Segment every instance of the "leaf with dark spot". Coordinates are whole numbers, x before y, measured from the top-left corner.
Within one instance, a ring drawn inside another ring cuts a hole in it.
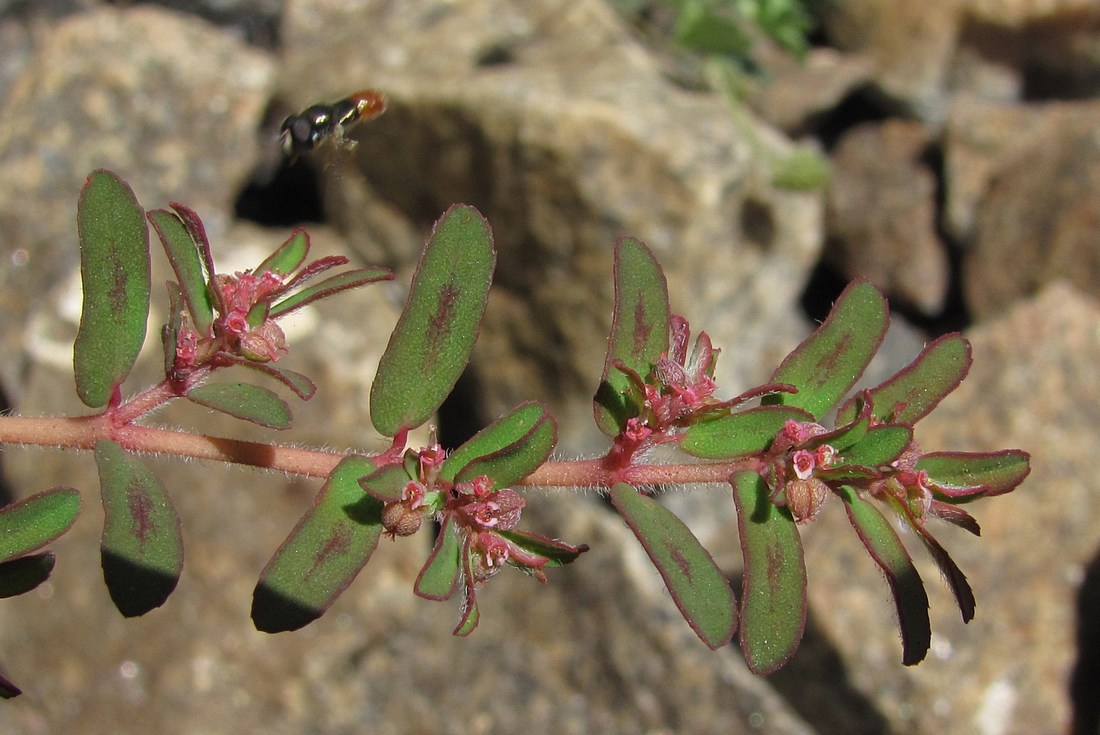
[[[488,223],[473,207],[456,205],[450,208],[436,224],[423,250],[404,309],[380,361],[370,396],[370,412],[373,425],[384,436],[394,436],[401,431],[419,426],[429,419],[448,396],[466,365],[478,334],[495,266],[495,253]]]
[[[341,461],[329,476],[310,509],[302,518],[265,567],[254,591],[251,616],[257,629],[270,633],[294,630],[304,626],[321,616],[356,577],[370,557],[382,532],[381,517],[382,503],[364,492],[358,481],[375,470],[373,463],[363,457],[351,456]]]
[[[861,375],[880,345],[888,326],[888,313],[885,300],[872,285],[864,281],[855,281],[846,288],[834,305],[826,321],[782,362],[769,382],[793,385],[798,393],[777,393],[763,398],[763,404],[778,404],[802,408],[819,420],[840,401]]]
[[[101,550],[104,579],[115,605],[124,616],[130,617],[142,615],[162,604],[176,587],[183,564],[183,545],[178,516],[165,490],[143,463],[112,441],[102,440],[96,444],[95,455],[101,483],[101,495],[105,514]]]
[[[959,334],[947,334],[928,344],[912,363],[881,384],[869,391],[873,401],[873,415],[879,422],[914,423],[931,411],[962,382],[969,370],[972,360],[970,343]],[[837,423],[842,424],[854,419],[857,412],[854,397],[842,407],[837,416]]]
[[[150,296],[150,264],[148,230],[144,213],[128,185],[112,172],[97,169],[87,178],[78,203],[77,221],[80,246],[83,301],[80,323],[74,345],[74,370],[78,396],[88,407],[95,408],[106,406],[131,370],[145,338]]]
[[[744,570],[740,624],[740,636],[742,651],[751,670],[759,674],[771,673],[784,665],[796,651],[802,639],[807,612],[806,577],[802,548],[796,525],[789,511],[773,504],[769,498],[768,487],[760,476],[753,472],[741,472],[732,477],[733,495],[737,509],[739,534],[744,560]]]
[[[622,238],[615,245],[614,280],[615,298],[611,330],[602,378],[594,399],[594,413],[596,424],[604,434],[614,437],[619,434],[628,419],[638,412],[628,399],[632,384],[626,374],[615,365],[619,362],[645,380],[656,361],[667,351],[670,313],[665,276],[657,260],[645,244],[633,238]]]
[[[679,518],[651,497],[644,495],[625,483],[618,483],[611,489],[610,498],[614,506],[634,533],[656,567],[681,613],[702,641],[713,649],[730,642],[736,627],[736,599],[728,580],[699,541]]]

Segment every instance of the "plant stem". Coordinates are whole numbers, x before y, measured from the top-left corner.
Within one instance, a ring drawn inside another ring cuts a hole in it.
[[[33,445],[82,450],[92,450],[98,440],[111,439],[131,451],[225,462],[284,472],[295,475],[325,478],[346,454],[213,436],[176,430],[134,425],[114,426],[106,414],[85,417],[37,418],[0,416],[0,445]],[[752,459],[735,462],[646,465],[631,466],[616,473],[607,470],[600,459],[547,462],[524,480],[516,487],[538,488],[561,487],[609,487],[619,480],[639,485],[702,483],[725,483],[733,472],[755,466]]]

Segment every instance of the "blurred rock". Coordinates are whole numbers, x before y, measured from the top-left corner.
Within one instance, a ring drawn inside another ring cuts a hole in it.
[[[840,53],[831,48],[814,48],[809,51],[805,60],[800,61],[786,52],[766,44],[758,44],[757,48],[761,50],[759,61],[764,70],[762,78],[755,80],[748,99],[763,119],[794,136],[814,131],[823,119],[847,97],[870,82],[874,66],[868,57],[854,53]]]
[[[963,89],[990,98],[1019,94],[1026,98],[1085,97],[1100,92],[1100,63],[1096,51],[1100,46],[1100,7],[1092,0],[940,0],[915,4],[906,0],[842,0],[826,4],[823,15],[826,32],[831,42],[843,51],[856,52],[875,60],[875,87],[889,100],[886,106],[902,110],[939,125],[949,113],[952,94]]]
[[[792,148],[784,139],[743,112],[733,117],[721,95],[686,92],[671,84],[606,3],[598,1],[529,3],[497,0],[489,2],[339,5],[292,2],[286,24],[286,93],[297,106],[369,85],[386,90],[392,106],[385,116],[353,132],[359,143],[355,159],[330,178],[328,210],[366,259],[409,268],[428,224],[455,200],[477,205],[492,222],[499,255],[496,286],[472,368],[494,413],[526,396],[547,399],[566,426],[591,431],[590,396],[602,367],[611,310],[611,246],[616,238],[628,234],[646,240],[666,269],[673,304],[725,346],[719,375],[732,390],[763,379],[801,335],[796,300],[820,249],[820,194],[778,190],[769,179],[769,162]],[[569,450],[589,451],[600,436],[571,431]]]
[[[106,7],[71,16],[53,26],[0,105],[0,166],[6,181],[0,189],[0,230],[4,233],[0,274],[0,307],[5,315],[0,332],[0,345],[9,356],[0,367],[0,378],[11,393],[17,393],[22,371],[20,331],[31,310],[78,262],[74,205],[86,175],[96,167],[111,167],[131,183],[141,201],[157,207],[188,193],[188,203],[202,213],[221,212],[222,220],[210,215],[206,224],[214,235],[225,231],[225,216],[257,153],[257,124],[270,91],[273,69],[271,60],[202,22],[157,8],[138,7],[124,11]]]
[[[955,228],[960,231],[973,222],[963,266],[964,296],[973,316],[980,319],[998,313],[1018,298],[1035,293],[1043,284],[1065,277],[1086,292],[1100,296],[1100,261],[1097,234],[1100,230],[1100,208],[1093,195],[1099,184],[1100,144],[1095,133],[1100,127],[1100,106],[1095,103],[1053,103],[1025,108],[1006,108],[976,104],[962,107],[951,125],[946,140],[948,211],[954,215]]]
[[[844,51],[861,53],[873,61],[876,87],[897,107],[908,110],[929,121],[942,120],[946,112],[945,85],[948,65],[955,51],[964,0],[932,0],[918,4],[905,0],[843,0],[824,5],[823,17],[826,33],[833,44]]]
[[[847,279],[866,277],[895,302],[926,315],[937,315],[943,308],[950,275],[947,253],[936,232],[936,179],[925,160],[932,140],[922,123],[890,119],[880,124],[868,123],[846,132],[832,153],[833,174],[827,196],[825,260]]]

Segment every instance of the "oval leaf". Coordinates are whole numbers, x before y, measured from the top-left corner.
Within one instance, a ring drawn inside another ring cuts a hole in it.
[[[460,579],[461,545],[454,519],[448,515],[437,537],[432,551],[418,575],[413,591],[419,596],[434,600],[444,600],[451,597]]]
[[[102,440],[95,445],[95,456],[100,478],[102,500],[105,516],[101,547],[102,564],[105,582],[116,606],[125,617],[139,616],[161,605],[176,587],[183,563],[183,545],[178,516],[161,484],[143,464],[112,441]]]
[[[873,401],[873,415],[879,422],[914,423],[926,415],[960,384],[967,374],[972,362],[970,343],[959,334],[947,334],[928,344],[911,364],[880,385],[870,390]],[[856,411],[854,399],[845,404],[838,414],[837,423],[845,423],[854,418]]]
[[[0,563],[0,598],[13,597],[33,590],[49,577],[54,567],[55,561],[54,555],[49,552],[25,556]]]
[[[625,483],[617,483],[610,491],[611,501],[644,548],[663,579],[674,601],[691,627],[705,644],[714,649],[729,643],[736,628],[736,599],[728,580],[699,541],[679,518],[652,498],[641,494]]]
[[[866,281],[855,281],[847,287],[834,305],[826,321],[785,359],[773,375],[770,382],[793,385],[799,392],[771,394],[762,401],[766,404],[779,404],[802,408],[819,420],[841,400],[863,372],[880,345],[888,324],[887,304],[878,291]]]
[[[896,460],[912,441],[912,430],[907,426],[878,425],[869,429],[860,441],[841,452],[841,456],[837,458],[837,464],[859,466],[872,468],[887,465]]]
[[[199,245],[193,240],[189,231],[177,214],[168,210],[159,209],[148,212],[148,217],[161,241],[177,279],[183,298],[196,330],[201,336],[208,336],[213,319],[213,304],[207,286],[207,278]]]
[[[383,502],[396,502],[402,500],[402,496],[411,479],[407,469],[402,465],[387,465],[359,479],[359,483],[363,490],[376,499]]]
[[[806,575],[801,544],[796,525],[789,511],[770,502],[767,484],[754,472],[741,472],[732,477],[733,494],[737,510],[740,539],[744,560],[740,640],[744,656],[751,670],[759,674],[767,674],[783,666],[796,651],[803,635],[807,611],[806,590]]]
[[[356,577],[370,557],[382,532],[381,517],[382,503],[364,493],[358,479],[376,469],[367,458],[351,456],[342,460],[332,472],[318,494],[311,509],[305,514],[265,567],[254,591],[251,615],[257,630],[272,633],[299,629],[321,616]]]
[[[0,562],[5,562],[40,548],[64,534],[72,526],[79,513],[81,499],[77,490],[69,488],[54,488],[36,494],[0,509]]]
[[[550,456],[557,439],[556,423],[541,404],[528,401],[484,429],[462,445],[444,461],[440,476],[447,481],[468,481],[483,475],[491,478],[493,488],[507,487],[521,480],[535,470]]]
[[[928,613],[929,601],[922,581],[909,555],[891,524],[874,505],[865,501],[851,487],[843,486],[836,491],[844,501],[849,519],[866,549],[885,575],[895,600],[903,645],[903,664],[912,665],[922,661],[930,647],[931,631]]]
[[[636,415],[636,409],[627,398],[632,387],[628,377],[614,365],[619,361],[645,379],[656,362],[667,351],[670,313],[666,279],[659,264],[648,247],[641,241],[631,238],[622,238],[615,244],[614,279],[615,300],[611,330],[601,383],[594,398],[594,413],[596,424],[604,434],[614,437],[619,434],[628,419]]]
[[[285,429],[290,427],[292,418],[290,410],[286,402],[273,392],[263,387],[242,383],[209,383],[192,389],[186,394],[187,398],[195,403],[246,421],[270,428]]]
[[[83,291],[82,313],[74,347],[74,370],[78,396],[88,407],[95,408],[105,407],[131,370],[145,338],[150,294],[150,270],[148,230],[144,214],[129,186],[111,171],[97,170],[88,177],[80,196],[77,215]]]
[[[587,552],[590,548],[585,544],[575,546],[553,539],[529,532],[517,530],[500,531],[499,535],[514,543],[523,550],[547,559],[545,563],[541,568],[549,568],[560,567],[573,562],[583,553]]]
[[[770,448],[774,440],[788,420],[803,421],[812,421],[813,417],[802,409],[785,406],[763,406],[691,425],[686,432],[679,446],[686,453],[693,456],[710,459],[728,459],[763,452]]]
[[[477,337],[495,265],[495,255],[490,228],[485,219],[473,207],[457,205],[450,208],[435,225],[419,261],[404,309],[380,361],[370,395],[370,412],[373,425],[384,436],[394,436],[402,430],[419,426],[429,419],[447,397],[466,365]]]
[[[938,452],[925,454],[916,462],[916,469],[927,471],[930,483],[937,492],[945,496],[952,502],[961,502],[981,496],[993,496],[1009,492],[1019,485],[1030,473],[1030,455],[1020,450],[1004,450],[999,452],[981,453],[955,452]]]
[[[253,270],[254,275],[259,276],[266,272],[271,272],[285,279],[304,263],[310,248],[310,241],[308,233],[303,228],[295,228],[287,240]]]

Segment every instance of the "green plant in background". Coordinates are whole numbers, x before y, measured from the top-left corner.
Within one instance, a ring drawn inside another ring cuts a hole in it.
[[[767,83],[766,75],[761,69],[756,57],[756,43],[762,37],[766,37],[799,60],[803,60],[810,48],[809,35],[817,29],[811,0],[663,0],[656,2],[645,0],[612,0],[619,12],[640,24],[660,28],[660,35],[679,48],[701,60],[700,73],[704,84],[726,96],[730,103],[731,114],[740,134],[753,148],[758,158],[768,163],[770,182],[777,187],[790,190],[812,190],[824,188],[829,181],[830,169],[828,159],[812,145],[800,145],[788,155],[779,155],[761,141],[743,106],[747,88],[754,83]]]
[[[308,261],[309,237],[297,230],[254,270],[230,275],[217,272],[201,219],[182,204],[144,213],[126,183],[107,170],[90,174],[77,206],[85,303],[73,354],[77,393],[95,414],[72,418],[0,417],[0,442],[84,449],[95,453],[105,518],[100,551],[105,583],[122,615],[141,615],[167,601],[182,571],[183,539],[168,491],[139,458],[143,452],[226,461],[326,479],[312,505],[263,569],[253,593],[252,618],[267,633],[297,629],[321,616],[364,567],[381,536],[408,537],[430,519],[441,528],[414,586],[415,594],[433,600],[460,599],[455,635],[469,635],[479,624],[476,591],[507,566],[545,582],[548,571],[576,561],[587,549],[520,528],[526,495],[547,487],[593,487],[605,492],[646,551],[692,630],[713,649],[737,636],[751,670],[765,674],[785,664],[801,642],[806,612],[806,571],[798,533],[833,495],[894,591],[906,665],[921,661],[930,646],[928,602],[921,579],[888,516],[899,518],[930,551],[954,593],[965,621],[974,614],[974,599],[965,577],[932,535],[929,522],[940,519],[978,533],[978,524],[961,505],[1013,490],[1029,473],[1029,456],[1018,449],[989,453],[924,452],[913,442],[913,426],[963,380],[970,366],[970,344],[956,333],[934,341],[905,369],[875,388],[848,395],[881,343],[888,321],[886,302],[869,283],[855,282],[839,298],[825,323],[780,364],[768,383],[733,398],[720,399],[713,373],[719,349],[670,309],[663,270],[643,242],[625,237],[615,245],[613,321],[604,368],[594,399],[594,420],[611,445],[598,460],[548,461],[557,442],[557,423],[540,403],[523,403],[448,454],[431,438],[425,446],[408,446],[410,431],[429,422],[454,386],[474,347],[494,271],[495,253],[489,225],[475,209],[457,204],[440,217],[425,245],[402,312],[378,368],[371,392],[370,422],[391,444],[381,454],[334,453],[148,426],[141,422],[171,400],[186,399],[260,426],[281,429],[291,426],[291,409],[273,390],[253,383],[211,380],[223,367],[245,367],[308,401],[316,389],[309,377],[275,366],[289,348],[277,320],[300,307],[345,290],[392,278],[384,268],[343,268],[342,256]],[[48,577],[55,559],[39,549],[68,530],[81,508],[77,491],[57,487],[0,510],[0,588],[6,596],[28,591]],[[656,488],[700,483],[730,487],[746,569],[740,596],[687,526],[655,498]],[[126,399],[121,390],[146,336],[150,289],[148,220],[153,226],[177,278],[167,288],[169,318],[163,328],[164,380]],[[4,697],[20,693],[12,683],[0,680]]]

